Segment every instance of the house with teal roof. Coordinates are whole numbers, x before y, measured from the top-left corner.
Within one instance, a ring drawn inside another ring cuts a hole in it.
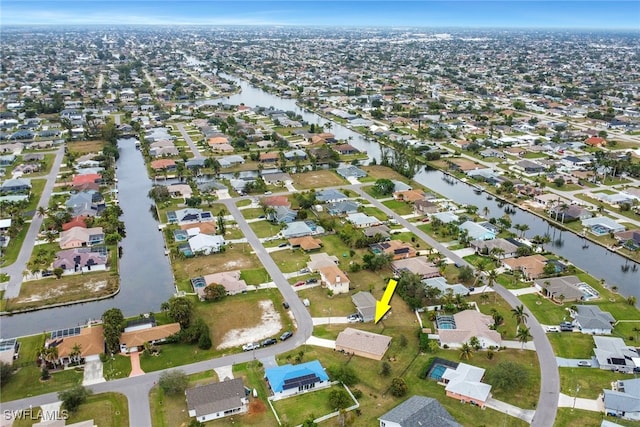
[[[329,378],[319,361],[316,360],[300,364],[294,365],[289,364],[281,366],[269,368],[265,369],[265,377],[270,388],[273,394],[273,399],[277,400],[285,397],[318,389],[325,388],[330,386]]]

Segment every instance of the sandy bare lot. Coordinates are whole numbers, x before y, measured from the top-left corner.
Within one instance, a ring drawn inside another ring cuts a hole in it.
[[[261,323],[256,326],[248,328],[233,329],[226,333],[221,344],[216,347],[219,349],[241,346],[247,343],[254,342],[273,336],[282,330],[281,315],[276,311],[271,300],[264,300],[258,303],[260,309],[262,313],[261,318]]]

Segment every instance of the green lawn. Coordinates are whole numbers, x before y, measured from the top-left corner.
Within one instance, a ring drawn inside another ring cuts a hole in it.
[[[270,222],[265,220],[261,221],[248,223],[258,238],[262,238],[271,237],[275,235],[279,232],[281,228],[279,225],[275,225]]]
[[[264,210],[261,208],[249,208],[245,209],[242,209],[241,212],[244,218],[246,219],[250,219],[259,218],[260,216],[264,216],[265,214]]]
[[[571,427],[575,426],[588,427],[600,427],[603,419],[626,427],[637,426],[637,422],[628,421],[622,420],[618,418],[606,416],[602,413],[568,408],[558,408],[557,415],[554,426],[557,427]]]
[[[413,213],[413,206],[409,203],[403,201],[393,200],[389,200],[381,203],[386,206],[392,210],[396,213],[400,215],[407,215]]]
[[[265,268],[261,267],[262,268],[250,269],[242,269],[240,278],[245,281],[248,285],[260,285],[258,284],[269,282],[271,279],[268,274]]]
[[[236,204],[237,207],[250,206],[252,202],[251,199],[245,199],[238,201]]]
[[[101,426],[120,427],[125,427],[129,426],[129,410],[128,401],[125,395],[118,393],[102,393],[89,396],[86,402],[80,406],[77,412],[71,413],[69,418],[66,422],[70,424],[92,419]]]
[[[287,249],[275,251],[270,253],[271,258],[272,258],[282,272],[287,273],[294,272],[306,267],[306,265],[309,260],[309,255],[300,249],[291,249],[287,248]]]
[[[309,299],[310,305],[308,308],[312,317],[345,316],[355,312],[355,307],[351,299],[351,294],[341,294],[328,297],[326,289],[324,289],[318,286],[313,288],[299,291],[298,294],[301,299]]]
[[[547,336],[554,350],[555,355],[560,357],[571,358],[590,359],[593,354],[594,342],[592,336],[576,332],[563,332],[559,333],[548,333]]]
[[[570,304],[559,305],[550,301],[549,299],[543,297],[539,298],[537,294],[527,294],[519,297],[519,298],[529,309],[534,315],[540,323],[547,325],[557,325],[563,321],[569,320],[569,314],[567,310],[569,308]]]
[[[315,391],[292,397],[272,402],[275,409],[282,422],[291,425],[298,425],[303,423],[306,419],[310,418],[314,419],[332,412],[336,409],[330,407],[328,399],[330,394],[333,390],[342,389],[342,385],[337,385],[329,388]]]
[[[18,256],[23,243],[29,228],[30,224],[26,223],[15,238],[10,239],[8,246],[2,252],[2,267],[7,267],[15,262]]]
[[[29,202],[25,208],[25,212],[31,211],[36,209],[41,197],[45,186],[47,181],[46,179],[32,179],[31,182],[32,187],[31,191],[32,197],[30,197]]]
[[[372,206],[367,206],[363,207],[362,212],[368,215],[376,217],[377,219],[381,221],[385,221],[388,219],[387,215],[377,208]]]
[[[578,397],[592,399],[596,399],[603,389],[611,389],[611,382],[618,380],[631,379],[632,375],[613,372],[596,368],[580,367],[574,368],[559,368],[560,378],[560,388],[562,393],[571,396],[575,396],[576,384],[580,387]]]
[[[124,378],[128,377],[131,371],[131,365],[130,358],[119,354],[107,359],[107,361],[103,363],[103,372],[105,379],[110,380],[115,379]]]

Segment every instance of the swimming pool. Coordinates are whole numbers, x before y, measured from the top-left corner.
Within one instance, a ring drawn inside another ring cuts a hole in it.
[[[601,225],[595,225],[591,227],[591,231],[595,234],[599,236],[605,235],[609,233],[610,229],[606,227]]]
[[[446,366],[438,364],[439,365],[434,365],[429,375],[429,377],[438,381],[442,380],[442,375],[443,375],[447,368]]]
[[[456,329],[456,326],[455,321],[453,316],[447,315],[438,315],[436,318],[436,324],[438,329]]]
[[[426,377],[437,381],[441,381],[443,376],[445,372],[448,368],[456,369],[459,363],[448,360],[440,358],[435,358],[432,362],[427,371]]]

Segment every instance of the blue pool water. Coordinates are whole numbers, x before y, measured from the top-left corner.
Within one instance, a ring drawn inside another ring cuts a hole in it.
[[[443,365],[437,364],[438,365],[434,365],[429,375],[429,377],[438,381],[440,381],[443,375],[447,368],[447,367]]]

